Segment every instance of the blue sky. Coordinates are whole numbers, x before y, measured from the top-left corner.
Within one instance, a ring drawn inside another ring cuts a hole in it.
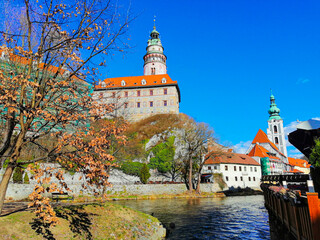
[[[288,131],[293,130],[297,119],[301,121],[320,116],[318,103],[320,86],[320,1],[268,0],[238,0],[220,1],[216,0],[200,1],[181,0],[169,1],[159,1],[131,0],[131,10],[139,16],[129,27],[130,40],[129,45],[133,47],[123,55],[115,55],[109,62],[104,74],[109,77],[143,75],[143,58],[148,37],[153,25],[153,16],[156,15],[156,23],[167,57],[168,74],[179,83],[182,97],[180,111],[189,115],[199,121],[208,123],[213,127],[220,142],[229,145],[236,145],[239,152],[253,139],[259,128],[266,132],[268,116],[270,89],[272,90],[284,121],[284,125]],[[296,155],[293,149],[289,148],[289,155]]]
[[[143,74],[143,60],[149,35],[152,30],[154,15],[156,15],[156,23],[167,57],[168,73],[172,79],[178,81],[181,92],[180,111],[193,117],[196,121],[209,123],[215,131],[220,143],[236,147],[237,151],[243,151],[253,139],[259,128],[266,132],[268,115],[270,88],[273,92],[287,131],[295,130],[296,120],[302,121],[320,117],[318,102],[320,85],[320,1],[274,0],[230,0],[226,1],[216,0],[163,0],[159,1],[133,0],[118,0],[117,2],[121,8],[126,9],[130,4],[132,14],[138,17],[129,25],[129,39],[128,44],[132,47],[123,54],[118,53],[108,60],[106,68],[100,70],[104,77],[136,76]],[[289,154],[293,156],[297,154],[294,149],[289,148]]]

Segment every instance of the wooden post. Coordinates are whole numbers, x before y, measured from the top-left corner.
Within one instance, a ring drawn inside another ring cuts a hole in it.
[[[318,197],[318,193],[313,193],[307,192],[307,196],[309,212],[310,216],[311,225],[313,240],[318,240],[320,235],[320,205]]]

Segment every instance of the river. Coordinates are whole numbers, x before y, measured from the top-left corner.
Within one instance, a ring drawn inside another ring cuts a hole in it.
[[[268,221],[268,213],[264,206],[264,200],[263,196],[240,196],[242,197],[213,198],[179,199],[136,200],[118,201],[118,203],[152,215],[159,219],[163,224],[169,228],[169,234],[167,239],[224,239],[228,240],[233,239],[270,239],[270,235]]]

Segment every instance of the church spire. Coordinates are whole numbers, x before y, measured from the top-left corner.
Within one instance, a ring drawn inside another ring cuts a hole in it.
[[[286,147],[285,134],[283,126],[283,121],[279,114],[280,110],[277,106],[275,102],[275,98],[271,91],[270,102],[270,107],[268,113],[270,114],[268,122],[268,126],[267,133],[269,140],[275,144],[281,153],[287,156],[287,151]]]
[[[167,73],[166,62],[166,57],[163,53],[164,48],[163,47],[161,41],[159,37],[159,33],[156,29],[155,23],[155,19],[154,18],[154,23],[153,30],[150,35],[150,39],[148,41],[147,52],[144,57],[144,75],[152,75],[165,74]]]
[[[268,112],[270,116],[269,115],[269,120],[274,119],[281,119],[280,115],[278,114],[280,114],[280,110],[277,106],[275,102],[275,98],[273,94],[272,93],[271,91],[270,102],[270,107],[268,111]]]

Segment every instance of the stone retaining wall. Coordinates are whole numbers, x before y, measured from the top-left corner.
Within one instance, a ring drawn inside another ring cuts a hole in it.
[[[128,185],[114,185],[107,189],[107,194],[135,195],[146,195],[169,194],[180,194],[185,192],[186,188],[185,184],[130,184]],[[6,196],[6,199],[15,200],[20,200],[28,197],[32,193],[33,189],[33,184],[14,184],[9,184]],[[71,195],[79,196],[79,194],[86,195],[90,195],[90,191],[84,192],[81,191],[81,185],[73,184],[68,186],[72,191]],[[220,190],[217,184],[201,184],[201,192],[215,192]]]

